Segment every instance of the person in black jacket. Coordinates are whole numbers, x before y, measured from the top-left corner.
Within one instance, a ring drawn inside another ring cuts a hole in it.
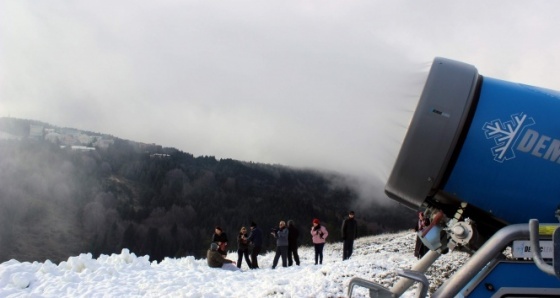
[[[298,253],[298,243],[299,231],[295,224],[293,220],[289,220],[287,226],[288,224],[288,232],[289,230],[288,239],[288,266],[292,266],[294,261],[295,261],[296,265],[300,266],[300,261]]]
[[[259,227],[258,229],[256,222],[252,222],[250,226],[251,232],[248,238],[247,239],[252,247],[251,254],[251,269],[258,269],[259,267],[257,258],[260,252],[261,252],[263,241],[263,236],[262,231]]]
[[[341,231],[342,235],[343,243],[343,260],[349,259],[352,254],[353,250],[353,245],[354,241],[357,237],[357,223],[354,217],[354,211],[350,211],[348,217],[343,222]]]
[[[249,243],[247,238],[248,236],[247,231],[245,227],[241,227],[239,234],[237,238],[238,250],[238,256],[237,267],[240,268],[244,257],[249,268],[250,270],[252,267],[249,257]]]
[[[215,228],[215,232],[212,237],[212,242],[216,243],[218,245],[218,249],[217,251],[221,254],[225,256],[227,255],[227,245],[228,241],[227,234],[223,231],[221,227],[217,226]]]
[[[429,250],[423,243],[419,236],[417,234],[414,253],[414,256],[420,259],[426,254]],[[418,218],[417,223],[414,230],[418,233],[418,232],[423,230],[426,227],[430,225],[430,221],[429,218],[425,217],[424,213],[420,211],[419,213],[418,211]]]

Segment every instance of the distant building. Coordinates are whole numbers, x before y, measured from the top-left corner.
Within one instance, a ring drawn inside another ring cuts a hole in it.
[[[104,138],[97,140],[94,144],[94,146],[96,146],[102,149],[107,149],[109,146],[114,144],[114,140],[113,139]]]
[[[6,132],[2,131],[0,131],[0,140],[5,140],[14,139],[18,140],[21,138],[19,137]]]
[[[71,146],[71,149],[77,151],[93,151],[97,149],[94,147],[82,146],[78,145],[75,145]]]
[[[60,140],[61,136],[59,133],[53,132],[49,132],[45,135],[44,139],[50,142],[55,143],[56,143]]]
[[[44,134],[44,126],[40,125],[38,125],[30,124],[29,137],[32,138],[38,138],[42,139]]]
[[[74,136],[70,134],[66,134],[62,133],[59,138],[59,140],[63,143],[61,144],[67,145],[69,146],[74,145],[78,143]]]
[[[80,144],[88,144],[92,143],[95,139],[96,138],[85,134],[79,133],[76,137]]]
[[[95,147],[91,147],[78,145],[74,145],[70,146],[71,150],[76,151],[93,151],[97,149]],[[65,148],[68,146],[62,145],[61,144],[60,148]]]

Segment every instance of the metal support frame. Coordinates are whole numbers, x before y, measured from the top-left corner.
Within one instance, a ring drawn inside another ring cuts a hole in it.
[[[531,219],[529,222],[531,251],[532,251],[534,262],[539,269],[544,272],[550,275],[560,278],[560,273],[556,270],[558,266],[557,264],[560,260],[556,260],[557,250],[559,250],[560,248],[557,248],[557,243],[558,228],[555,229],[554,236],[554,267],[546,263],[543,259],[541,255],[539,241],[539,221],[536,219]]]
[[[348,288],[348,297],[352,297],[353,290],[354,286],[359,286],[364,287],[369,289],[370,297],[373,298],[396,298],[397,296],[390,292],[390,290],[377,283],[361,278],[355,277],[350,280]]]
[[[505,248],[515,240],[523,240],[530,239],[531,243],[531,249],[534,255],[534,262],[539,269],[548,274],[555,276],[560,277],[555,271],[555,267],[560,267],[560,260],[556,260],[554,267],[543,261],[540,253],[539,244],[539,225],[538,220],[532,220],[527,224],[516,224],[507,226],[501,229],[492,236],[456,273],[432,294],[431,298],[444,298],[457,296],[462,289],[486,266],[491,262],[497,260]],[[348,296],[351,297],[353,288],[356,284],[370,289],[370,297],[375,298],[391,298],[401,296],[415,281],[420,282],[421,286],[419,290],[418,297],[425,297],[429,284],[424,274],[429,267],[440,255],[437,251],[429,251],[423,258],[412,267],[412,270],[399,270],[398,275],[406,278],[402,278],[390,290],[376,283],[359,278],[353,278],[350,282]],[[555,245],[554,243],[555,257],[560,254],[560,243],[556,244],[556,239],[560,240],[560,225],[556,224],[556,229],[554,232]]]
[[[426,297],[429,287],[429,282],[427,278],[423,273],[411,270],[399,270],[398,273],[399,276],[405,277],[420,284],[417,294],[416,298],[422,298]]]
[[[392,291],[374,282],[359,278],[356,277],[351,279],[348,290],[348,297],[352,296],[354,286],[361,286],[369,289],[369,293],[371,298],[396,298],[402,295],[394,293]],[[419,289],[417,293],[417,298],[422,298],[426,297],[429,287],[429,282],[426,276],[421,272],[410,270],[398,270],[397,273],[400,276],[412,282],[417,282],[420,284]]]
[[[411,271],[425,273],[428,269],[441,255],[441,254],[435,251],[430,250],[416,263],[412,266]],[[398,297],[402,295],[413,283],[414,281],[410,279],[401,279],[391,288],[391,292],[395,293]]]
[[[428,251],[421,260],[414,264],[410,270],[398,270],[397,274],[402,277],[390,290],[374,282],[359,278],[352,278],[349,284],[348,297],[352,297],[353,287],[356,286],[361,286],[370,289],[370,297],[375,298],[388,298],[399,297],[415,282],[419,282],[420,286],[418,294],[418,297],[425,297],[429,287],[429,283],[424,274],[431,265],[439,258],[440,254],[434,251]]]
[[[471,257],[467,263],[462,267],[448,280],[431,296],[434,298],[440,298],[455,297],[479,271],[491,261],[497,258],[508,244],[515,240],[528,239],[529,235],[529,228],[528,224],[516,224],[504,227],[497,232]]]

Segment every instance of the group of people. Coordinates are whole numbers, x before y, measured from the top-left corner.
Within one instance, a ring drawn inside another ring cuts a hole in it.
[[[278,264],[279,259],[282,258],[282,267],[292,266],[295,260],[296,265],[300,265],[299,255],[297,250],[298,246],[299,231],[292,220],[289,220],[287,226],[285,221],[280,221],[278,228],[272,230],[271,234],[276,240],[276,252],[273,261],[272,268],[275,269]],[[315,219],[312,221],[311,238],[315,248],[315,264],[322,264],[323,256],[323,248],[325,244],[328,233],[327,229],[321,225],[319,219]]]
[[[237,262],[226,258],[228,240],[227,235],[220,226],[215,227],[215,233],[213,234],[211,246],[207,253],[207,261],[209,266],[215,268],[221,268],[231,270],[240,270],[244,258],[250,269],[259,269],[258,256],[261,252],[263,244],[263,233],[256,223],[252,221],[249,232],[245,227],[242,226],[237,237],[238,257]],[[275,255],[273,260],[272,269],[276,268],[281,258],[283,267],[292,266],[294,263],[299,266],[300,262],[298,251],[298,245],[299,231],[292,219],[287,222],[283,221],[279,222],[278,228],[271,229],[271,234],[276,240],[276,248]],[[348,260],[351,256],[353,252],[353,245],[354,241],[357,237],[357,223],[354,217],[354,212],[350,211],[347,218],[343,220],[341,231],[343,243],[343,260]],[[313,219],[310,232],[315,254],[315,265],[323,263],[323,250],[329,233],[325,226],[321,224],[320,219]],[[418,219],[414,230],[417,232],[421,231],[430,225],[429,217],[425,217],[423,212],[418,212]],[[414,256],[420,259],[429,250],[422,242],[418,236],[414,251]]]
[[[237,249],[238,257],[237,262],[226,258],[228,238],[226,233],[219,226],[215,227],[210,248],[207,253],[207,261],[209,266],[215,268],[221,268],[231,270],[240,270],[244,258],[250,269],[259,269],[258,256],[262,250],[263,240],[263,232],[254,221],[250,226],[250,233],[245,227],[241,227],[237,239],[238,251]],[[294,263],[299,266],[300,262],[298,251],[298,245],[299,231],[292,219],[287,222],[281,220],[277,228],[271,229],[271,234],[276,240],[276,248],[275,255],[273,260],[272,269],[276,268],[281,258],[283,267],[292,266]],[[315,265],[322,264],[323,260],[323,250],[329,233],[325,226],[321,224],[320,220],[316,218],[312,222],[310,233],[315,253]],[[354,239],[357,239],[357,224],[354,218],[354,212],[350,211],[348,217],[343,221],[342,228],[343,250],[343,260],[349,259],[352,253]]]
[[[245,226],[241,228],[237,237],[238,251],[238,261],[236,262],[226,258],[227,252],[228,239],[227,235],[220,227],[216,225],[210,248],[207,252],[207,260],[209,267],[216,268],[221,268],[231,270],[240,270],[243,259],[244,257],[250,270],[259,268],[257,257],[261,251],[263,242],[263,235],[261,230],[253,221],[250,226],[251,231],[249,234]],[[250,250],[250,245],[253,248]]]

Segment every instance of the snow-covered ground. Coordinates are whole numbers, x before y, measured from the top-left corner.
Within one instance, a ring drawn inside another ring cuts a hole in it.
[[[324,260],[322,265],[314,265],[314,253],[312,247],[300,247],[299,252],[302,265],[285,268],[279,266],[274,270],[270,268],[275,253],[269,252],[259,258],[260,270],[248,270],[245,261],[242,265],[242,271],[231,271],[209,268],[205,259],[197,259],[190,257],[175,259],[166,259],[159,263],[149,261],[148,256],[138,256],[125,250],[119,254],[103,255],[96,259],[92,258],[91,254],[82,254],[57,264],[47,261],[43,263],[36,262],[32,263],[12,260],[0,264],[0,297],[209,297],[346,297],[348,292],[348,284],[351,278],[360,277],[377,282],[390,288],[398,278],[395,270],[410,268],[416,261],[412,253],[415,239],[415,234],[409,230],[398,233],[359,238],[355,243],[353,256],[350,260],[342,261],[342,243],[326,244],[324,252]],[[444,279],[461,266],[468,256],[462,253],[450,253],[440,257],[426,275],[430,281],[432,288],[442,283]],[[369,297],[368,290],[362,287],[354,287],[353,297]],[[416,285],[401,297],[414,297]],[[236,261],[238,253],[231,251],[227,257]]]

